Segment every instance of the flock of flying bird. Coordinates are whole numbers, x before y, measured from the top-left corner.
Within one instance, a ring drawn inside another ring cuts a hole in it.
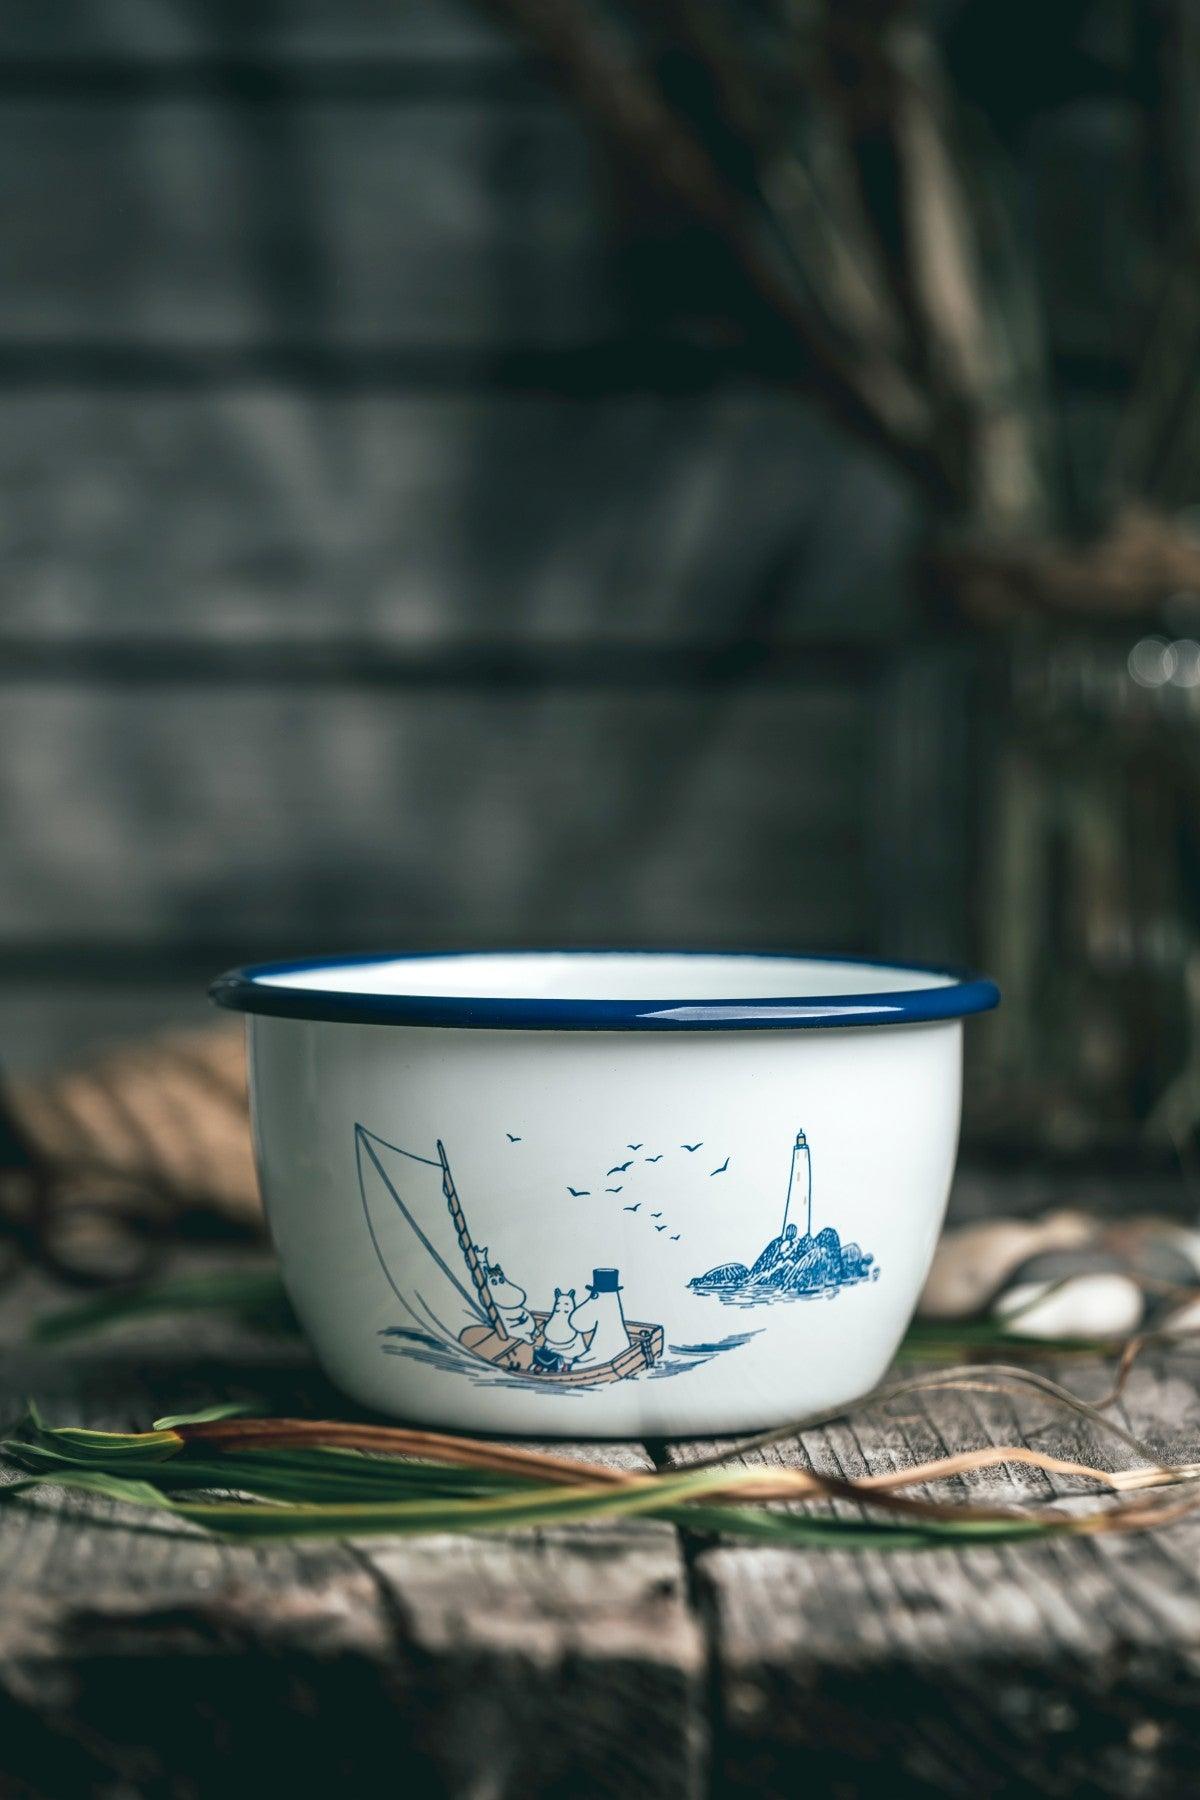
[[[606,1173],[606,1178],[615,1174],[625,1175],[634,1165],[636,1154],[644,1148],[644,1143],[630,1143],[625,1147],[634,1154],[626,1161],[612,1166]],[[680,1149],[690,1154],[695,1154],[704,1146],[702,1140],[695,1143],[681,1143]],[[592,1190],[578,1189],[568,1184],[567,1193],[574,1198],[590,1197]],[[722,1164],[710,1172],[710,1178],[724,1174],[729,1169],[730,1159],[728,1154]],[[644,1163],[653,1165],[663,1161],[663,1152],[641,1158]],[[606,1186],[604,1192],[612,1194],[619,1194],[624,1191],[624,1183],[614,1186]],[[628,1213],[637,1213],[641,1208],[642,1202],[625,1205],[622,1210]],[[520,1135],[505,1133],[509,1143],[516,1144],[523,1141]],[[662,1211],[649,1213],[649,1218],[654,1221],[662,1220]],[[655,1223],[654,1228],[657,1233],[668,1230],[668,1225]],[[679,1242],[681,1234],[675,1233],[668,1241]]]

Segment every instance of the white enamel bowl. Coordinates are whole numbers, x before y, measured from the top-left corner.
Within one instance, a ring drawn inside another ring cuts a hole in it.
[[[996,987],[979,978],[917,968],[780,956],[609,952],[532,952],[399,957],[260,966],[222,977],[211,990],[218,1003],[248,1013],[252,1111],[260,1179],[285,1283],[303,1327],[330,1378],[361,1404],[410,1421],[463,1430],[577,1438],[739,1433],[842,1406],[877,1384],[905,1332],[931,1260],[953,1173],[959,1124],[962,1018],[997,1004]]]

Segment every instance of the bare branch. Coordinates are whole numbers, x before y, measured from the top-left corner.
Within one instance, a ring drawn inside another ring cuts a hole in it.
[[[797,273],[825,323],[839,340],[851,345],[864,373],[880,369],[888,382],[902,381],[918,391],[903,325],[893,306],[876,236],[864,212],[841,122],[819,98],[813,78],[814,33],[789,18],[770,75],[752,65],[741,41],[724,26],[720,7],[709,0],[635,0],[643,17],[667,23],[674,43],[703,66],[723,123],[741,151],[755,159],[758,191],[779,242],[790,255]]]
[[[1118,513],[1103,537],[1078,545],[1054,540],[999,541],[991,544],[981,539],[941,542],[931,559],[931,571],[955,606],[979,623],[996,626],[1038,616],[1065,620],[1134,619],[1151,615],[1167,597],[1180,590],[1200,591],[1200,537],[1171,518],[1140,506],[1131,506]]]
[[[864,205],[882,254],[882,263],[907,333],[912,368],[930,398],[940,461],[963,466],[971,511],[986,533],[999,533],[1027,527],[1044,512],[1044,474],[1037,451],[1037,405],[1029,380],[1019,380],[1013,332],[1002,316],[985,261],[976,193],[962,171],[963,150],[953,142],[954,114],[928,28],[911,0],[823,0],[825,56],[817,62],[817,81],[857,163]]]
[[[931,438],[929,413],[920,394],[897,370],[875,355],[862,356],[857,346],[843,345],[823,322],[770,235],[754,222],[752,206],[727,182],[693,132],[672,111],[640,69],[601,28],[582,0],[479,0],[487,10],[521,33],[549,64],[610,149],[723,244],[746,286],[751,323],[764,329],[781,327],[805,359],[797,383],[816,395],[841,423],[917,479],[938,502],[952,505],[961,500],[961,467],[941,462]]]

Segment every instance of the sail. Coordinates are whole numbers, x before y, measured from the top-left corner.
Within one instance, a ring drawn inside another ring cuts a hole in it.
[[[448,1171],[440,1156],[428,1157],[398,1147],[356,1123],[355,1146],[359,1185],[366,1222],[380,1267],[403,1312],[397,1323],[455,1344],[466,1325],[489,1323],[475,1291],[447,1200]]]

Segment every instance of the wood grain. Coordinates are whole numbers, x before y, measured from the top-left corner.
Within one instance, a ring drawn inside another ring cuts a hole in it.
[[[486,25],[469,0],[344,0],[334,9],[323,0],[291,0],[282,8],[267,0],[249,0],[216,9],[198,0],[108,0],[100,8],[85,0],[45,0],[45,5],[4,8],[0,14],[0,49],[8,56],[24,56],[69,66],[100,56],[156,65],[190,64],[222,47],[232,54],[276,56],[324,62],[335,58],[415,55],[443,58],[514,57],[508,36]]]
[[[890,1794],[1168,1794],[1179,1791],[1200,1747],[1200,1730],[1180,1697],[1195,1677],[1193,1645],[1200,1627],[1200,1583],[1194,1569],[1200,1522],[1190,1521],[1160,1535],[916,1554],[808,1556],[773,1550],[700,1546],[693,1552],[698,1602],[711,1621],[718,1681],[714,1782],[723,1794],[790,1795],[799,1769],[817,1790],[864,1797],[885,1786]],[[1068,1416],[998,1397],[964,1396],[900,1403],[885,1413],[803,1434],[799,1441],[747,1457],[747,1462],[794,1462],[851,1476],[883,1471],[958,1449],[1021,1441],[1109,1468],[1133,1462],[1121,1446]],[[1197,1454],[1195,1364],[1144,1368],[1133,1383],[1135,1429],[1152,1432],[1164,1455],[1190,1461]],[[998,1503],[1044,1502],[1076,1485],[1007,1464],[938,1488]],[[1083,1392],[1103,1393],[1106,1372],[1073,1364],[1058,1377]],[[684,1465],[711,1445],[676,1446],[665,1453],[668,1465]]]
[[[0,445],[0,489],[14,497],[2,574],[3,634],[61,647],[97,637],[152,644],[163,637],[236,643],[378,641],[412,649],[486,641],[543,644],[710,642],[746,635],[854,640],[894,636],[906,618],[896,575],[916,522],[897,487],[864,457],[830,457],[825,434],[804,405],[745,388],[698,399],[624,396],[584,401],[545,396],[302,393],[277,386],[219,388],[212,393],[83,391],[68,387],[7,395]]]
[[[262,1548],[214,1543],[191,1529],[105,1503],[47,1497],[0,1512],[0,1791],[56,1800],[113,1786],[140,1797],[261,1794],[266,1761],[272,1783],[297,1794],[378,1785],[381,1766],[404,1771],[404,1792],[422,1796],[563,1794],[692,1800],[701,1793],[703,1638],[687,1604],[686,1573],[675,1533],[651,1522],[609,1533],[565,1528],[506,1539],[441,1539]],[[133,1340],[119,1333],[90,1345],[86,1356],[36,1354],[14,1342],[28,1316],[50,1296],[31,1281],[4,1306],[0,1423],[8,1425],[32,1393],[52,1418],[142,1427],[180,1392],[191,1400],[250,1386],[271,1411],[344,1411],[300,1350],[198,1320],[183,1327],[159,1326]],[[649,1467],[644,1450],[610,1445],[602,1454],[624,1467]]]
[[[819,463],[821,437],[803,408],[745,393],[707,402],[389,399],[235,392],[213,395],[38,394],[9,398],[0,484],[24,497],[4,571],[5,627],[0,637],[0,809],[9,850],[0,895],[0,942],[228,946],[226,961],[330,943],[559,937],[868,944],[875,935],[868,870],[856,834],[874,778],[876,657],[871,647],[899,622],[893,572],[912,521],[893,488],[863,460]],[[775,640],[790,645],[789,687],[759,691],[753,669],[731,689],[696,687],[697,656]],[[120,669],[165,647],[184,674],[207,650],[252,658],[257,680],[223,693],[220,675],[125,685]],[[518,692],[455,691],[454,658],[491,643],[533,672]],[[358,656],[347,676],[298,686],[289,669],[349,646]],[[555,676],[556,659],[586,672],[589,649],[608,657],[600,691]],[[387,654],[410,663],[414,678],[394,695],[367,675]],[[836,668],[803,647],[838,634],[846,647]],[[18,1017],[0,1055],[24,1060]],[[629,694],[623,694],[614,643],[629,648]],[[650,686],[633,681],[643,650],[658,672]]]
[[[145,1021],[196,1016],[184,982],[216,963],[337,943],[605,938],[869,945],[880,936],[862,827],[882,741],[876,723],[877,648],[903,630],[909,607],[898,576],[918,527],[913,507],[870,459],[835,443],[807,406],[749,385],[703,331],[680,340],[672,321],[689,303],[686,256],[629,243],[588,135],[510,39],[460,0],[224,5],[51,2],[0,18],[0,220],[13,276],[0,295],[0,490],[10,497],[0,588],[0,823],[8,850],[0,891],[0,1061],[29,1068]],[[751,691],[781,645],[796,698]],[[716,691],[704,670],[712,653],[734,671],[734,691]],[[17,960],[30,953],[50,976],[41,996]]]
[[[201,99],[144,99],[113,105],[50,99],[0,103],[0,229],[9,245],[11,274],[0,296],[0,340],[8,346],[180,346],[198,351],[283,342],[354,348],[558,344],[609,335],[616,326],[614,278],[594,158],[581,130],[561,107],[534,91],[527,99],[388,105],[310,101],[237,110]]]
[[[260,1792],[265,1717],[273,1777],[297,1793],[375,1780],[380,1755],[405,1770],[406,1792],[444,1796],[711,1796],[825,1794],[1171,1796],[1191,1792],[1200,1736],[1192,1701],[1200,1627],[1200,1520],[1138,1537],[917,1554],[786,1551],[696,1540],[652,1521],[485,1539],[374,1540],[318,1547],[225,1545],[103,1502],[45,1497],[0,1513],[0,1791],[54,1800],[113,1784],[151,1800]],[[0,1308],[0,1423],[9,1423],[32,1392],[52,1420],[127,1426],[215,1397],[251,1397],[267,1411],[344,1412],[295,1341],[264,1339],[204,1318],[115,1332],[53,1355],[22,1341],[27,1318],[62,1295],[29,1276]],[[859,1474],[908,1465],[948,1450],[1017,1441],[1110,1467],[1130,1460],[1111,1438],[1039,1403],[967,1394],[858,1414],[746,1460]],[[1167,1456],[1196,1459],[1200,1426],[1195,1359],[1176,1354],[1138,1367],[1119,1416]],[[996,1502],[1041,1504],[1078,1486],[1014,1465],[958,1480],[949,1490]],[[1073,1363],[1057,1373],[1083,1393],[1100,1396],[1110,1376],[1100,1365]],[[644,1446],[565,1446],[567,1452],[645,1468]],[[684,1467],[711,1444],[654,1448],[659,1464]]]
[[[229,938],[268,946],[305,933],[330,943],[413,942],[437,937],[603,941],[615,925],[632,938],[697,941],[718,917],[729,939],[857,942],[866,926],[850,905],[858,847],[843,798],[863,780],[861,723],[866,697],[828,685],[814,690],[630,695],[441,696],[191,689],[181,699],[166,691],[22,687],[0,700],[0,827],[10,848],[0,875],[0,936],[11,942],[81,936],[127,943],[202,940],[217,918]],[[827,762],[837,781],[795,784],[790,770]]]

